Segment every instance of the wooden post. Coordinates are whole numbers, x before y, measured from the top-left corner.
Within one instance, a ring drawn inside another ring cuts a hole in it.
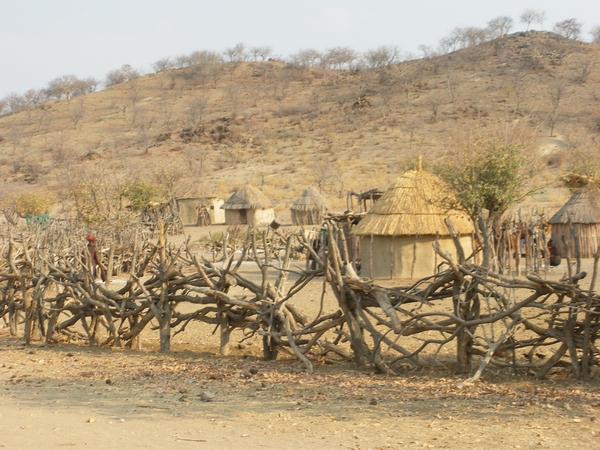
[[[373,273],[373,248],[374,236],[372,233],[370,236],[369,261],[369,276],[372,280],[374,278]]]
[[[417,253],[416,255],[417,249],[417,245],[418,239],[419,233],[415,234],[415,238],[413,246],[413,258],[411,266],[411,278],[414,278],[414,271],[417,259]]]
[[[598,265],[600,258],[600,245],[594,255],[594,260],[593,273],[588,296],[586,302],[586,307],[584,327],[582,362],[582,370],[584,381],[590,381],[591,378],[589,369],[591,341],[590,343],[591,335],[591,329],[592,313],[591,309],[592,305],[592,299],[598,274]]]
[[[391,238],[390,247],[390,279],[394,279],[394,265],[395,261],[394,258],[394,243],[395,233],[394,233]]]
[[[160,300],[157,305],[158,313],[157,318],[159,322],[160,350],[162,352],[166,352],[170,351],[170,326],[171,312],[168,294],[167,273],[167,269],[165,233],[164,226],[161,218],[159,221],[159,244],[158,242],[160,253],[160,275],[162,279]]]
[[[107,268],[107,273],[105,282],[105,286],[108,286],[110,283],[113,271],[114,262],[115,244],[113,243],[110,248],[108,257]]]

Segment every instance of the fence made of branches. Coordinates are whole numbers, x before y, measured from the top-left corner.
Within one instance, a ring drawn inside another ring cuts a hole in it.
[[[567,261],[568,274],[556,282],[532,272],[520,277],[508,277],[476,264],[460,247],[458,236],[454,235],[458,257],[454,259],[435,245],[438,255],[447,261],[449,269],[406,286],[386,287],[358,275],[348,252],[344,230],[333,220],[323,224],[328,237],[325,249],[316,249],[303,232],[285,234],[269,229],[248,229],[243,240],[238,237],[232,252],[224,236],[220,259],[204,258],[187,243],[178,247],[169,244],[163,231],[157,241],[144,241],[123,287],[117,288],[95,282],[81,255],[83,244],[70,244],[42,233],[7,237],[2,244],[0,264],[0,316],[10,327],[11,333],[29,343],[35,339],[52,342],[75,338],[86,340],[90,345],[137,346],[142,332],[158,333],[161,351],[170,351],[172,336],[185,332],[193,321],[211,325],[220,338],[221,354],[228,354],[232,332],[237,332],[241,341],[255,337],[262,339],[264,358],[274,359],[281,350],[294,356],[311,372],[315,360],[341,358],[372,366],[385,373],[399,372],[408,366],[443,366],[478,378],[489,363],[544,377],[555,366],[568,366],[575,377],[589,380],[598,361],[597,337],[600,330],[600,299],[595,290],[599,252],[595,255],[592,279],[587,289],[580,284],[588,275],[581,270],[581,261]],[[328,312],[321,306],[312,318],[302,308],[307,285],[318,281],[321,289],[315,300],[322,305],[325,295],[334,295],[338,308]],[[302,249],[315,264],[294,264],[292,256]],[[248,263],[260,274],[254,278],[247,276]]]

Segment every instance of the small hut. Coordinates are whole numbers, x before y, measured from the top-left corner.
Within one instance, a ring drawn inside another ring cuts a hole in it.
[[[275,217],[273,205],[269,199],[256,188],[247,183],[245,186],[233,194],[221,207],[225,212],[225,223],[228,225],[245,224],[253,226],[269,224],[273,221]]]
[[[300,197],[293,203],[290,209],[291,213],[292,224],[297,226],[302,225],[320,225],[323,220],[324,214],[330,210],[329,206],[325,200],[317,190],[313,187],[309,186],[304,191]]]
[[[185,226],[204,226],[214,224],[221,224],[225,223],[225,211],[220,208],[225,203],[222,199],[215,197],[203,197],[201,198],[181,198],[177,199],[177,203],[181,220]]]
[[[576,246],[571,227],[578,237],[581,258],[591,258],[600,246],[600,185],[591,182],[575,192],[559,211],[554,214],[549,221],[552,226],[551,235],[552,243],[556,256],[567,257],[567,248],[565,240],[569,248],[570,256],[574,257],[576,253]]]
[[[422,278],[436,273],[443,260],[433,249],[433,244],[438,241],[442,250],[448,252],[456,259],[456,249],[444,220],[449,216],[456,232],[460,234],[460,241],[467,255],[472,251],[473,245],[472,240],[473,226],[471,221],[465,214],[442,207],[442,202],[450,196],[446,186],[440,179],[422,170],[419,162],[418,170],[406,172],[387,190],[355,228],[351,231],[360,237],[361,265],[361,276],[373,278]]]

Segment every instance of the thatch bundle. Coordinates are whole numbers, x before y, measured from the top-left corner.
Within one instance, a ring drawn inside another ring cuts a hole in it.
[[[309,185],[304,191],[300,197],[293,203],[290,209],[291,211],[292,225],[318,225],[322,223],[324,214],[331,209],[325,200],[317,190],[313,187]]]
[[[578,238],[581,257],[586,258],[592,257],[597,250],[600,243],[600,185],[591,182],[574,193],[567,203],[548,221],[552,226],[552,243],[558,256],[567,257],[567,245],[571,256],[575,255],[576,244],[573,236],[574,232]]]
[[[435,235],[446,236],[450,235],[444,220],[449,215],[456,231],[463,234],[470,234],[473,230],[473,225],[467,215],[455,210],[450,210],[443,205],[450,199],[451,195],[446,186],[439,178],[422,170],[413,170],[405,173],[388,189],[353,231],[357,235],[399,236],[416,235]]]
[[[221,207],[222,209],[229,210],[253,209],[257,210],[262,209],[268,209],[273,208],[273,204],[261,191],[249,184],[246,184],[245,186],[233,194]]]

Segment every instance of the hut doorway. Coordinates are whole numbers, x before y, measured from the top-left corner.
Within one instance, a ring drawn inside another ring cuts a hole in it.
[[[241,224],[246,224],[248,223],[247,216],[247,210],[245,209],[241,209],[240,211],[239,209],[240,216],[240,220]]]

